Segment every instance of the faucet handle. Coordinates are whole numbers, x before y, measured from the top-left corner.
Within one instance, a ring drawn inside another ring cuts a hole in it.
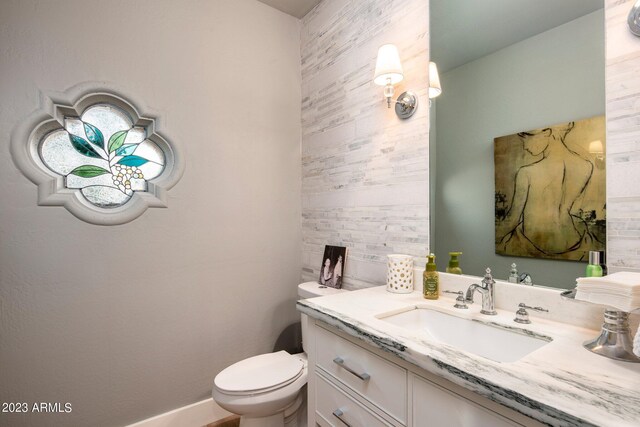
[[[454,306],[454,308],[461,309],[468,309],[464,295],[464,291],[449,291],[445,290],[442,292],[446,293],[457,294],[456,302]]]
[[[514,322],[525,324],[530,324],[529,315],[527,309],[533,310],[539,312],[548,312],[550,311],[541,307],[534,307],[528,306],[524,303],[520,303],[516,312],[516,317],[514,318]]]

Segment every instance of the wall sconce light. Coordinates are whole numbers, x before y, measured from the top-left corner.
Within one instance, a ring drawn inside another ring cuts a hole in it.
[[[429,99],[437,98],[442,92],[442,90],[439,76],[437,66],[435,62],[429,62],[429,86],[428,93]]]
[[[392,99],[394,92],[394,86],[403,80],[403,71],[397,47],[392,44],[387,44],[380,47],[378,53],[374,78],[374,83],[380,86],[384,86],[384,94],[389,108],[391,107]],[[407,91],[402,93],[395,102],[395,110],[398,117],[405,119],[411,117],[417,109],[418,99],[412,92]]]
[[[601,140],[595,140],[589,143],[589,153],[595,155],[595,166],[601,170],[604,165],[604,149],[603,144]]]

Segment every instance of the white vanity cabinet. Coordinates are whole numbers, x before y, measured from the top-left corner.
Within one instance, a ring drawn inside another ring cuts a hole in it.
[[[434,427],[481,427],[542,426],[538,422],[412,365],[396,357],[353,338],[317,320],[309,319],[309,329],[306,346],[309,360],[308,405],[308,426],[363,427],[393,426]]]
[[[411,389],[412,403],[411,407],[413,426],[474,427],[510,427],[522,425],[458,395],[419,376],[411,374]]]

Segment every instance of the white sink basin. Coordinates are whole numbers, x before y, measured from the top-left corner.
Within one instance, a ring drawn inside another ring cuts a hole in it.
[[[515,327],[511,330],[506,327],[489,325],[476,320],[462,318],[426,308],[412,307],[401,313],[383,314],[375,316],[379,319],[407,329],[425,332],[432,338],[461,350],[481,356],[499,362],[514,362],[542,347],[552,340],[548,337],[532,336],[531,332]]]

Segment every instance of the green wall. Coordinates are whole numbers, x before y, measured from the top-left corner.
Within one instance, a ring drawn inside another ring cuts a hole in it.
[[[516,262],[520,272],[526,271],[532,275],[535,284],[572,289],[576,277],[584,275],[585,263],[499,256],[494,253],[494,179],[493,138],[567,121],[582,119],[604,114],[605,109],[604,76],[604,12],[600,10],[476,60],[441,74],[443,94],[435,100],[436,124],[431,133],[431,152],[437,162],[432,172],[432,187],[435,191],[435,204],[432,210],[433,232],[432,250],[436,252],[439,270],[445,270],[449,251],[462,251],[461,266],[465,274],[481,275],[487,266],[491,267],[495,277],[506,279],[512,262]]]

